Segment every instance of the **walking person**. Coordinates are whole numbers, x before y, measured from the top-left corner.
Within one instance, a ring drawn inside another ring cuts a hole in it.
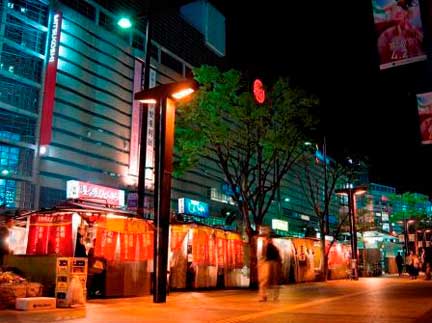
[[[417,279],[419,275],[419,272],[421,268],[421,264],[420,259],[416,254],[414,254],[413,259],[413,279]]]
[[[409,275],[410,279],[414,279],[414,255],[413,251],[410,251],[410,254],[407,256],[406,261],[406,268]]]
[[[403,267],[403,258],[400,253],[399,251],[398,253],[395,260],[396,260],[396,263],[398,271],[399,277],[403,276],[402,275]]]
[[[279,297],[279,281],[281,266],[281,257],[278,248],[274,245],[272,240],[270,237],[266,237],[264,242],[263,249],[262,257],[259,262],[258,272],[259,284],[259,294],[260,298],[259,301],[263,302],[267,301],[268,295],[268,289],[271,297],[274,301],[278,301]]]

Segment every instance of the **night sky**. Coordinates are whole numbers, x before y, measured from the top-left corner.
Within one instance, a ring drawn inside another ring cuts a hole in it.
[[[212,1],[227,17],[227,55],[230,65],[247,73],[249,77],[259,76],[268,83],[280,76],[288,76],[297,84],[319,96],[321,103],[322,123],[321,128],[327,139],[327,148],[329,155],[339,158],[348,155],[358,156],[369,163],[370,181],[382,184],[395,186],[399,192],[410,191],[432,195],[432,146],[421,146],[415,94],[432,90],[431,58],[427,61],[402,66],[380,71],[376,43],[376,36],[370,1],[336,1],[332,2],[268,0],[260,3],[229,1]],[[426,36],[430,34],[430,21],[423,19]],[[432,7],[428,2],[423,4],[423,14]]]

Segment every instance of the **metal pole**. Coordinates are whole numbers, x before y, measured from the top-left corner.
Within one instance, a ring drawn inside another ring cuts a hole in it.
[[[351,187],[348,190],[348,204],[350,225],[351,243],[352,259],[354,267],[354,279],[358,279],[358,272],[357,245],[357,241],[356,226],[355,222],[354,205],[354,191]]]
[[[155,217],[155,225],[156,229],[154,239],[154,285],[153,303],[159,303],[166,302],[167,286],[167,269],[170,210],[171,190],[171,177],[173,169],[174,124],[175,122],[175,102],[168,98],[162,98],[159,105],[155,108],[156,132],[156,166],[155,193],[154,199]]]
[[[328,203],[329,205],[328,196],[328,185],[327,170],[326,145],[326,138],[324,135],[323,142],[323,148],[324,168],[324,196],[325,202],[324,209],[326,213],[324,214],[325,224],[325,234],[329,235],[330,231],[329,224]]]
[[[408,220],[404,217],[403,221],[404,225],[404,243],[405,259],[408,255],[408,224]]]

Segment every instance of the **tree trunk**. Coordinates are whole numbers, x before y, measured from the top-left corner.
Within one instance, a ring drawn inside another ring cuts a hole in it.
[[[320,281],[327,281],[328,273],[328,254],[326,251],[325,237],[321,237],[320,239],[321,247],[321,277]]]
[[[249,287],[252,289],[257,289],[258,287],[258,269],[257,248],[257,236],[252,234],[251,233],[250,237],[248,233],[250,248],[250,283]]]

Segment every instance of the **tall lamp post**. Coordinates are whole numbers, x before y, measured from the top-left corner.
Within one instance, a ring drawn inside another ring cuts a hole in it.
[[[138,16],[137,19],[140,20],[145,17],[146,19],[146,34],[144,50],[144,64],[143,87],[144,91],[150,89],[150,69],[151,55],[150,51],[152,39],[152,21],[153,19],[150,8],[150,3],[147,3],[147,6],[145,10],[145,14]],[[141,145],[140,146],[139,164],[140,169],[138,173],[138,184],[137,189],[138,193],[137,206],[138,215],[144,217],[145,183],[145,171],[142,171],[141,166],[146,164],[146,152],[143,148],[147,140],[147,131],[141,131],[140,140]],[[125,16],[120,18],[116,24],[123,29],[129,29],[133,27],[133,21],[129,17]],[[147,123],[147,113],[143,113],[141,120],[141,128],[142,130]],[[147,102],[147,104],[152,104],[152,102]]]
[[[404,244],[405,254],[405,258],[410,254],[409,247],[409,226],[410,224],[415,222],[415,220],[411,219],[405,219],[404,217],[403,221],[404,227]]]
[[[355,206],[355,196],[363,194],[367,192],[367,186],[359,186],[355,187],[350,183],[344,188],[336,190],[336,194],[346,196],[348,197],[348,213],[350,230],[351,240],[352,263],[351,265],[354,272],[354,279],[358,280],[358,268],[357,245],[357,238]]]
[[[179,82],[167,84],[144,90],[135,94],[135,99],[146,104],[155,104],[155,183],[154,206],[154,221],[156,230],[154,236],[154,265],[153,288],[153,303],[159,303],[166,302],[168,244],[170,212],[171,184],[171,178],[173,167],[173,157],[175,114],[175,101],[183,98],[194,92],[197,87],[197,83],[193,79]],[[140,161],[139,170],[140,176],[145,170],[145,165]],[[145,145],[141,145],[140,153],[145,155]],[[138,191],[138,195],[145,193],[141,191]]]

